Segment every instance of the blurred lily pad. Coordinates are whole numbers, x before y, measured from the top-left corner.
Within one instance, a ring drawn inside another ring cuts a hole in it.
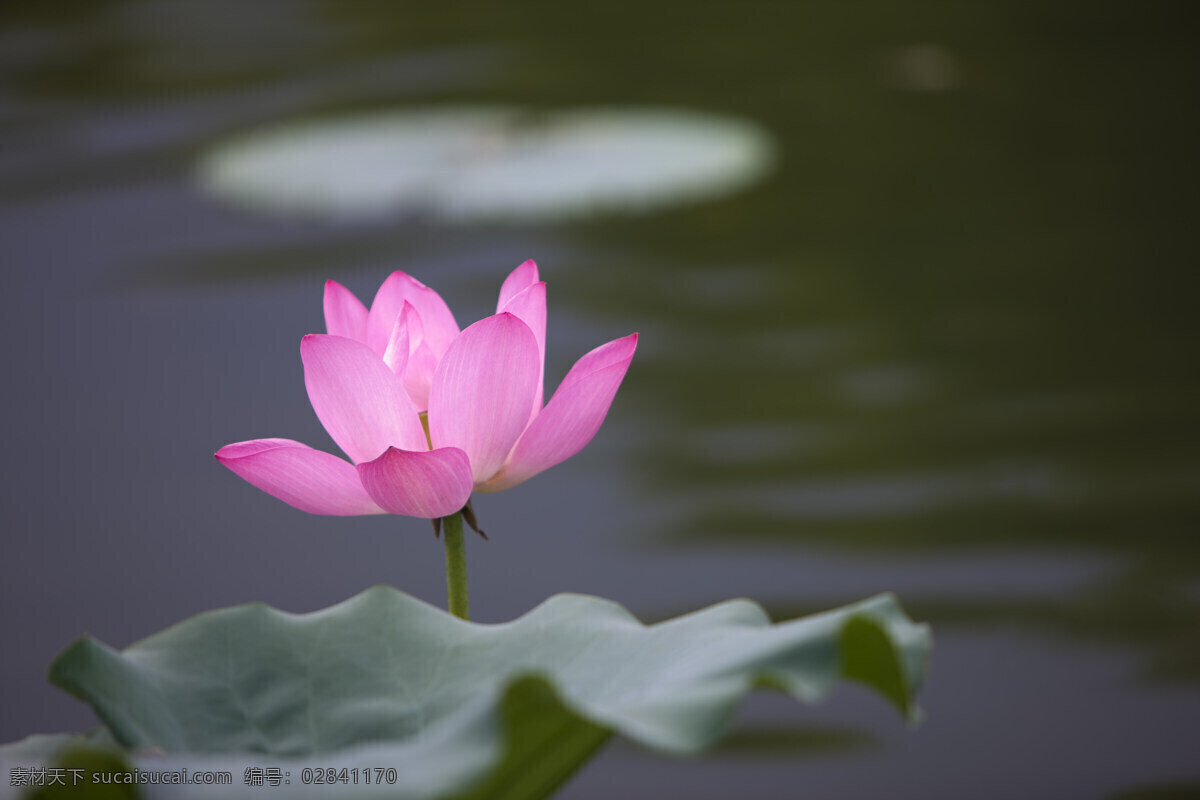
[[[349,219],[424,215],[452,221],[544,221],[609,212],[639,213],[672,205],[718,197],[741,189],[764,177],[774,162],[774,144],[765,130],[750,121],[694,111],[616,108],[540,111],[500,105],[360,114],[331,119],[279,124],[219,142],[202,157],[198,171],[199,184],[212,194],[268,213],[307,217]]]
[[[117,652],[87,637],[71,645],[51,666],[51,681],[90,703],[138,769],[228,773],[228,785],[139,785],[144,798],[260,796],[263,771],[288,786],[287,796],[422,798],[545,798],[587,760],[614,732],[661,753],[692,754],[709,747],[726,732],[740,699],[755,687],[779,689],[804,702],[818,701],[840,679],[858,680],[882,693],[911,718],[931,644],[928,629],[910,622],[893,599],[886,595],[822,614],[773,625],[759,605],[740,599],[647,627],[617,604],[589,596],[557,595],[510,624],[469,624],[393,589],[377,587],[337,606],[313,614],[293,615],[255,604],[202,614]],[[5,765],[30,755],[28,742],[0,750]],[[53,739],[37,745],[48,752]]]

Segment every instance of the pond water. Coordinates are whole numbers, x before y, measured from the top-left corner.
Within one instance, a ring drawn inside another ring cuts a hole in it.
[[[936,632],[924,725],[909,730],[881,700],[847,687],[816,710],[756,696],[727,746],[697,762],[665,759],[617,743],[578,776],[562,798],[675,797],[1167,798],[1200,793],[1200,322],[1194,308],[1197,118],[1189,103],[1200,61],[1178,3],[1151,4],[1135,16],[1119,3],[819,3],[665,4],[463,3],[417,10],[369,0],[186,3],[96,0],[57,4],[7,3],[0,11],[0,258],[5,299],[5,452],[0,740],[94,725],[90,711],[44,682],[46,664],[84,632],[120,647],[200,610],[259,599],[293,612],[321,608],[379,582],[443,603],[442,553],[423,520],[308,517],[244,485],[210,457],[222,444],[270,435],[333,449],[304,395],[298,338],[322,330],[321,285],[332,277],[367,297],[390,270],[404,269],[441,292],[463,324],[488,314],[506,271],[532,256],[549,286],[548,388],[591,346],[639,330],[641,347],[604,428],[584,453],[513,491],[475,499],[489,542],[468,542],[473,614],[483,622],[512,618],[559,590],[611,596],[648,620],[740,595],[757,598],[780,618],[891,590]],[[444,220],[424,212],[330,219],[259,214],[203,191],[196,167],[216,143],[259,126],[361,113],[485,104],[542,109],[673,109],[745,120],[769,132],[777,152],[770,174],[732,194],[544,220]]]

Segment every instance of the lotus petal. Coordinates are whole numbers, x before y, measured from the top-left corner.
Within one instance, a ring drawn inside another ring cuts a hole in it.
[[[514,314],[524,322],[534,334],[538,347],[538,377],[530,420],[542,409],[544,397],[544,373],[546,330],[546,286],[544,282],[537,282],[528,286],[505,303],[501,311]]]
[[[367,310],[360,300],[348,289],[336,281],[330,280],[326,282],[323,302],[327,333],[366,343],[366,337],[368,314]]]
[[[502,313],[482,320],[470,326],[457,337],[439,363],[432,381],[428,418],[431,441],[434,447],[458,447],[468,454],[477,486],[481,485],[497,472],[528,422],[538,376],[538,351],[535,336],[526,324],[512,313]]]
[[[222,464],[254,486],[294,507],[312,514],[345,516],[384,513],[384,509],[375,503],[364,488],[354,467],[342,459],[295,441],[284,439],[261,439],[226,445],[214,455]]]
[[[332,438],[355,463],[374,460],[392,445],[408,450],[428,450],[423,427],[401,381],[375,352],[359,342],[337,336],[309,335],[302,339],[301,353],[305,369],[305,382],[314,411]]]
[[[636,333],[598,347],[578,360],[568,373],[547,405],[531,423],[513,449],[501,473],[479,489],[488,492],[505,490],[574,455],[591,440],[603,422],[635,352],[638,337]]]
[[[396,320],[402,312],[405,302],[411,303],[421,317],[424,338],[436,354],[441,355],[460,331],[451,311],[437,292],[403,272],[397,270],[385,280],[377,293],[370,310],[368,324],[368,344],[379,353],[383,353]]]
[[[509,300],[531,285],[539,281],[539,275],[536,263],[531,259],[522,263],[507,276],[500,289],[497,307],[497,313],[502,312]]]
[[[431,451],[406,451],[392,447],[376,460],[358,465],[357,472],[366,491],[379,506],[390,513],[429,519],[444,517],[459,511],[467,503],[473,486],[471,466],[466,453],[456,448],[449,447]]]

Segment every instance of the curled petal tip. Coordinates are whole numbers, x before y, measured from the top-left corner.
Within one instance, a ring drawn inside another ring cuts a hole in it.
[[[420,288],[428,288],[425,284],[416,278],[402,270],[395,270],[385,280],[385,284],[390,281],[403,281]]]
[[[301,339],[300,348],[302,359],[308,355],[317,344],[322,336],[328,336],[329,334],[311,334],[304,334]]]
[[[504,318],[505,324],[510,324],[513,322],[519,323],[524,328],[532,330],[527,322],[515,313],[507,311],[499,313],[493,316]]]
[[[493,318],[501,318],[506,325],[515,322],[519,323],[522,327],[529,329],[528,323],[516,314],[507,311],[503,311],[493,315]]]
[[[325,282],[323,306],[326,328],[326,333],[359,340],[364,338],[368,312],[359,299],[346,287],[334,280],[329,280]]]
[[[618,361],[624,360],[627,363],[631,361],[636,351],[639,339],[639,333],[635,332],[625,336],[614,340],[598,348],[593,352],[598,353],[606,351],[612,356],[617,356]]]
[[[267,450],[289,445],[304,446],[290,440],[274,439],[261,439],[228,444],[220,448],[214,455],[217,460],[223,463],[232,461]]]
[[[392,274],[403,276],[406,280],[415,285],[423,288],[427,288],[425,284],[415,277],[401,270],[397,270]]]
[[[526,260],[514,269],[505,279],[500,290],[497,310],[501,309],[514,297],[527,287],[539,281],[537,265],[533,260]]]

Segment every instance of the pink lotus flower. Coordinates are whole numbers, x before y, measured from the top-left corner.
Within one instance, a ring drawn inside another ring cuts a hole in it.
[[[218,460],[249,483],[305,512],[328,515],[395,514],[434,519],[454,514],[465,506],[473,490],[492,492],[510,488],[575,454],[589,442],[601,425],[636,350],[637,333],[599,346],[576,361],[549,402],[543,406],[546,294],[533,261],[526,261],[508,276],[501,289],[496,313],[461,331],[440,295],[404,273],[395,271],[381,286],[369,311],[351,292],[332,280],[326,284],[324,307],[328,335],[306,335],[300,343],[307,390],[317,417],[351,462],[288,439],[262,439],[227,445],[215,454]]]

